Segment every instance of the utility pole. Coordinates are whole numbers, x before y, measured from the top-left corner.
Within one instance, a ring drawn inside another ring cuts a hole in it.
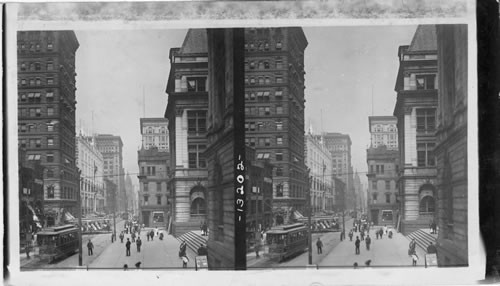
[[[114,233],[114,238],[116,241],[116,188],[114,188],[112,192],[113,196],[113,217]]]
[[[308,189],[307,193],[307,197],[308,217],[308,264],[312,266],[312,221],[311,223],[312,217],[311,219],[312,214],[311,195],[311,190],[310,183],[311,179],[309,175],[310,174],[310,170],[311,169],[307,168],[306,175],[307,189]]]
[[[345,230],[345,187],[344,185],[342,196],[342,211],[343,227],[344,232]]]
[[[81,191],[80,186],[81,174],[81,170],[77,167],[77,172],[78,176],[77,181],[77,187],[78,193],[77,197],[78,213],[78,233],[79,239],[78,245],[79,249],[78,264],[80,266],[82,266],[82,223],[81,217],[82,219],[81,204]]]

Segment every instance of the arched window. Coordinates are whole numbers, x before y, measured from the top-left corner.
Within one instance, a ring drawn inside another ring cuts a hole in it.
[[[191,215],[204,215],[206,214],[206,210],[205,201],[203,198],[199,197],[198,196],[191,204]]]
[[[424,196],[421,200],[419,209],[420,213],[433,213],[435,210],[435,201],[433,197],[431,196]]]

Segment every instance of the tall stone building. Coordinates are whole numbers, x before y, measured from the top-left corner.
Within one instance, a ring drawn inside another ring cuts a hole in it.
[[[406,46],[400,46],[398,52],[400,65],[395,86],[397,98],[394,114],[397,118],[400,166],[399,191],[401,202],[401,231],[405,234],[421,228],[428,228],[430,221],[435,220],[436,202],[436,166],[434,150],[436,145],[435,135],[436,129],[436,111],[438,96],[438,81],[436,28],[432,25],[419,25],[410,45]]]
[[[207,38],[206,29],[190,29],[187,34],[181,47],[170,49],[170,60],[171,68],[166,89],[168,100],[165,116],[168,120],[170,159],[170,177],[168,183],[168,188],[171,193],[172,234],[179,235],[192,230],[199,229],[200,224],[207,219],[207,165],[206,158],[204,153],[207,147],[207,121],[208,99],[208,61]]]
[[[81,172],[80,179],[80,190],[82,214],[85,215],[104,212],[106,196],[105,187],[103,180],[104,176],[104,160],[102,155],[98,150],[95,144],[95,139],[91,136],[87,136],[80,133],[76,139],[76,160],[78,168]]]
[[[437,195],[438,199],[437,210],[437,222],[439,229],[437,245],[438,251],[438,263],[442,266],[461,266],[468,265],[468,199],[467,130],[467,104],[468,72],[467,68],[468,50],[468,32],[467,25],[436,25],[437,33],[438,71],[439,95],[437,114],[436,146],[435,153],[437,164]]]
[[[302,28],[253,28],[245,29],[245,135],[245,144],[256,149],[257,160],[269,159],[274,166],[273,177],[274,205],[275,219],[284,221],[284,216],[292,210],[305,211],[307,184],[305,177],[306,169],[304,159],[304,102],[304,51],[308,44]]]
[[[152,146],[157,147],[159,151],[164,151],[168,152],[169,150],[168,124],[168,120],[164,118],[141,118],[140,121],[142,140],[142,144],[143,148],[147,150]]]
[[[139,178],[140,189],[139,194],[139,221],[147,227],[162,227],[167,228],[170,217],[170,205],[168,191],[168,179],[169,153],[165,151],[161,151],[155,147],[151,147],[148,149],[141,148],[138,152]],[[127,196],[135,196],[135,194],[131,193]],[[129,187],[133,188],[131,182]]]
[[[137,201],[138,194],[132,182],[132,178],[128,172],[125,176],[124,183],[127,202],[128,212],[135,215],[139,215],[138,208],[138,199]]]
[[[342,180],[346,184],[345,189],[345,204],[346,210],[354,210],[356,207],[356,203],[355,192],[353,182],[353,170],[351,162],[351,140],[349,134],[333,133],[326,133],[322,135],[325,145],[330,152],[332,156],[333,163],[332,168],[334,176]]]
[[[75,161],[75,117],[76,103],[75,92],[76,88],[75,53],[79,46],[78,41],[73,31],[22,31],[17,33],[18,77],[18,128],[19,146],[23,156],[20,160],[20,166],[25,161],[40,163],[44,170],[43,184],[44,188],[44,196],[43,205],[45,216],[45,224],[49,226],[61,224],[77,213],[77,195],[78,189],[77,182],[78,176]]]
[[[313,213],[319,213],[327,211],[333,211],[334,201],[332,181],[332,158],[331,154],[324,144],[321,138],[309,133],[305,135],[306,145],[305,157],[307,169],[309,168],[311,199],[311,204]]]
[[[116,212],[124,212],[128,210],[124,179],[123,158],[122,151],[123,153],[123,144],[120,136],[117,136],[109,134],[99,134],[95,136],[96,147],[103,156],[104,162],[104,177],[112,181],[116,186],[117,191],[116,196]]]
[[[371,139],[370,148],[377,148],[380,146],[385,146],[389,150],[398,150],[398,144],[397,121],[396,117],[392,116],[369,116],[369,124]]]
[[[246,240],[244,235],[238,235],[246,232],[245,211],[249,210],[245,205],[245,193],[237,195],[236,190],[239,184],[244,187],[245,168],[241,166],[245,161],[244,131],[237,127],[244,125],[244,115],[241,111],[244,105],[244,100],[242,96],[244,92],[243,78],[244,74],[244,29],[208,29],[208,64],[209,86],[207,128],[207,149],[205,153],[207,159],[208,175],[208,225],[210,232],[207,244],[208,250],[208,263],[209,269],[231,269],[242,270],[246,269]]]

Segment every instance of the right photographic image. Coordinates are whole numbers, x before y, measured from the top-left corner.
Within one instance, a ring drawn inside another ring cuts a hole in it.
[[[328,267],[362,268],[367,267],[465,267],[469,265],[468,237],[468,58],[468,24],[442,24],[438,25],[398,25],[245,28],[244,78],[246,177],[246,269]]]

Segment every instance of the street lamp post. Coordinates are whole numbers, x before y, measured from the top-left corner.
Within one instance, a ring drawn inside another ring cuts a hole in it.
[[[78,241],[79,253],[78,260],[79,266],[82,266],[82,222],[81,217],[82,219],[81,202],[81,195],[80,190],[81,192],[80,185],[81,175],[81,171],[78,167],[77,170],[77,175],[78,173],[77,182],[77,187],[78,193],[77,197],[78,211]]]
[[[307,194],[307,198],[308,218],[308,264],[312,266],[312,223],[311,218],[312,214],[311,195],[311,189],[310,185],[311,179],[309,175],[310,174],[310,170],[311,169],[307,168],[306,174],[307,190],[308,188]]]

